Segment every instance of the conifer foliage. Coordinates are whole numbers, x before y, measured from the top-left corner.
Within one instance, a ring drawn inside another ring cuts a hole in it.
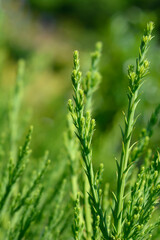
[[[158,240],[160,236],[158,231],[160,223],[159,212],[160,186],[160,156],[158,150],[151,149],[149,143],[160,112],[160,105],[158,105],[149,120],[147,126],[142,129],[136,142],[132,138],[138,115],[136,111],[145,77],[149,71],[149,62],[147,58],[147,53],[152,36],[154,24],[149,21],[142,37],[137,58],[135,64],[128,67],[128,106],[127,111],[124,115],[124,128],[121,128],[122,138],[122,147],[120,160],[116,160],[117,170],[116,189],[115,193],[109,188],[109,184],[103,182],[103,175],[104,169],[103,164],[99,164],[99,168],[95,172],[92,144],[96,123],[93,117],[94,93],[98,88],[102,77],[99,72],[99,65],[102,52],[102,45],[99,41],[95,46],[95,50],[91,55],[91,63],[88,71],[84,76],[80,69],[79,52],[75,51],[73,55],[73,70],[71,76],[73,96],[68,102],[67,128],[64,134],[64,157],[59,168],[59,161],[49,160],[49,154],[47,150],[42,157],[36,161],[32,155],[31,147],[32,142],[33,126],[28,127],[28,130],[21,130],[20,111],[23,98],[23,87],[25,71],[25,64],[24,60],[19,60],[15,86],[12,95],[7,112],[7,128],[4,123],[4,129],[0,136],[0,164],[1,168],[0,175],[0,240],[25,240],[29,239],[40,240],[105,240]],[[22,137],[22,132],[26,132],[26,137]],[[35,172],[34,168],[35,164],[39,165]],[[22,144],[18,144],[23,140]]]
[[[152,39],[152,32],[155,25],[152,22],[148,23],[140,44],[139,54],[136,60],[136,64],[128,66],[128,78],[129,82],[128,91],[128,107],[127,114],[124,113],[124,130],[121,128],[122,136],[122,151],[120,161],[116,160],[117,166],[117,192],[113,194],[114,200],[110,210],[106,211],[103,207],[102,202],[110,199],[103,199],[103,191],[101,185],[103,169],[102,164],[97,172],[94,171],[93,166],[92,145],[92,140],[95,129],[95,121],[92,117],[90,108],[86,110],[87,103],[85,98],[86,90],[83,83],[82,75],[80,71],[79,56],[77,51],[74,52],[74,68],[72,74],[72,82],[74,94],[73,99],[68,101],[68,106],[75,128],[75,132],[79,142],[83,164],[82,164],[90,186],[88,193],[89,197],[89,204],[91,211],[91,222],[92,226],[91,235],[92,239],[120,240],[124,239],[133,240],[148,239],[152,238],[152,232],[159,224],[159,219],[152,221],[153,214],[157,208],[159,200],[160,192],[159,169],[160,161],[158,152],[152,152],[148,148],[148,144],[153,131],[153,128],[156,123],[159,112],[159,105],[155,110],[146,128],[142,130],[140,137],[136,143],[132,143],[132,136],[136,122],[135,112],[140,99],[140,89],[149,70],[149,62],[146,56],[149,44]],[[136,172],[139,160],[142,155],[144,159],[139,168],[138,173],[134,180],[132,177]],[[81,228],[76,227],[77,236]],[[89,86],[88,84],[88,90],[92,85],[92,78]],[[127,184],[132,187],[126,188]],[[76,239],[83,239],[83,237],[75,238]]]

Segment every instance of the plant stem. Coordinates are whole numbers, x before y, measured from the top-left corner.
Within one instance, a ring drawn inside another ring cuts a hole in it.
[[[91,239],[92,226],[92,222],[91,211],[89,203],[89,197],[88,192],[89,194],[90,188],[89,183],[87,178],[85,174],[84,177],[84,197],[85,213],[85,220],[86,226],[87,236],[87,240]]]
[[[128,72],[129,84],[129,92],[128,97],[129,101],[127,117],[125,115],[125,131],[122,130],[122,135],[123,139],[122,146],[122,150],[120,162],[120,166],[117,162],[118,170],[117,193],[117,197],[115,205],[114,220],[115,227],[117,236],[119,237],[122,232],[122,227],[124,199],[126,180],[128,169],[128,164],[130,152],[132,146],[130,146],[131,140],[132,135],[135,122],[135,112],[137,105],[139,101],[139,90],[143,82],[142,80],[146,75],[148,73],[149,63],[145,57],[148,49],[148,45],[150,41],[152,38],[151,34],[154,27],[153,23],[151,22],[147,24],[147,28],[142,38],[139,50],[139,55],[136,62],[136,68],[134,72],[134,66],[129,66]]]
[[[126,124],[125,128],[125,132],[124,147],[124,151],[122,151],[120,163],[120,167],[118,175],[117,190],[117,199],[116,214],[117,216],[115,224],[117,231],[118,234],[120,234],[122,225],[122,212],[124,200],[125,183],[126,179],[127,172],[125,172],[125,171],[127,167],[129,157],[131,137],[131,134],[133,130],[134,124],[134,117],[136,108],[136,104],[135,103],[137,98],[138,92],[138,88],[137,90],[133,96],[131,98],[129,102],[128,111],[128,116],[127,118],[128,124]]]

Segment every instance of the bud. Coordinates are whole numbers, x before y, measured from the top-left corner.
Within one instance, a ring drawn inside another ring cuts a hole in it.
[[[89,110],[88,112],[87,110],[86,115],[86,121],[89,121],[91,117]]]
[[[133,218],[134,216],[134,219],[137,219],[137,214],[134,214]]]
[[[85,118],[83,117],[81,117],[80,122],[80,124],[82,131],[83,132],[85,124]]]
[[[76,52],[75,50],[73,56],[74,62],[74,67],[75,69],[79,68],[79,53],[76,49]]]
[[[77,77],[78,83],[80,81],[82,74],[79,70],[77,73]]]
[[[144,62],[144,67],[147,69],[149,66],[149,62],[150,61],[146,60]]]
[[[155,206],[153,206],[151,207],[152,211],[155,209]]]
[[[136,77],[136,73],[135,72],[131,72],[129,75],[132,82],[134,82],[134,81]]]
[[[150,34],[148,37],[148,41],[151,41],[152,40],[152,36]]]
[[[146,44],[148,40],[148,36],[143,36],[143,40],[144,44]]]
[[[86,133],[88,133],[90,126],[90,118],[91,120],[90,112],[88,110],[86,113]]]
[[[154,27],[154,23],[152,21],[148,23],[147,26],[147,33],[150,34],[151,34],[152,30],[153,32]]]
[[[141,168],[142,173],[145,169],[145,167],[143,165]]]
[[[137,228],[139,231],[141,229],[141,225],[138,225]]]
[[[142,76],[144,74],[146,69],[145,68],[143,64],[141,67],[140,65],[139,71]]]
[[[71,78],[73,86],[76,87],[77,85],[77,71],[74,69],[72,72]]]
[[[79,89],[78,92],[79,100],[78,98],[80,107],[81,109],[83,105],[84,94],[82,89]]]
[[[92,131],[93,131],[96,125],[95,119],[92,119],[91,122],[91,127]]]
[[[127,224],[129,227],[131,223],[128,221]]]

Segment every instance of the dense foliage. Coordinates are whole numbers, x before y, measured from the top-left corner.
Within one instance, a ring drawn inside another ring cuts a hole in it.
[[[19,60],[15,86],[8,103],[2,101],[1,114],[1,135],[0,142],[1,170],[0,177],[1,181],[0,192],[0,238],[8,240],[33,239],[40,239],[49,240],[53,239],[98,240],[102,239],[111,240],[138,240],[159,239],[159,227],[160,221],[159,216],[160,176],[160,161],[158,149],[151,149],[149,143],[153,133],[153,129],[157,122],[160,109],[159,104],[149,119],[147,126],[140,131],[140,135],[137,141],[132,140],[137,118],[135,115],[137,106],[140,100],[140,90],[149,71],[149,62],[146,56],[149,44],[152,39],[153,23],[148,23],[140,44],[139,53],[135,64],[128,67],[128,78],[129,82],[128,93],[128,110],[124,117],[124,125],[121,129],[122,135],[122,147],[120,160],[116,159],[117,169],[117,177],[113,182],[117,185],[115,193],[110,185],[104,183],[103,176],[104,167],[102,163],[96,171],[93,165],[94,152],[92,148],[92,141],[96,123],[93,118],[94,94],[98,87],[102,77],[99,71],[99,66],[102,50],[102,44],[97,42],[95,50],[91,55],[91,63],[88,72],[83,76],[80,70],[79,52],[75,51],[73,57],[73,70],[71,76],[73,91],[73,99],[68,101],[69,114],[67,118],[67,126],[64,136],[63,144],[59,146],[59,156],[55,161],[52,154],[51,161],[47,150],[44,155],[35,160],[35,155],[31,151],[31,143],[33,131],[33,125],[27,131],[25,126],[29,124],[29,120],[21,117],[21,108],[23,96],[23,88],[25,76],[25,64],[24,60]],[[53,144],[57,139],[52,134]],[[42,152],[38,148],[36,152]],[[24,112],[25,118],[28,113]]]

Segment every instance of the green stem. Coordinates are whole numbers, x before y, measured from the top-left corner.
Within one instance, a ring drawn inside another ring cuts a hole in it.
[[[117,230],[117,231],[118,236],[121,232],[122,228],[122,212],[124,203],[124,199],[125,185],[127,173],[125,170],[126,170],[128,163],[130,150],[131,134],[133,130],[134,124],[134,118],[136,107],[136,101],[138,94],[138,88],[135,93],[132,96],[129,102],[128,111],[127,122],[125,126],[124,143],[123,141],[124,147],[124,148],[121,155],[120,166],[118,175],[117,190],[117,195],[116,214],[116,219],[115,226]]]
[[[85,174],[84,176],[84,197],[85,213],[85,219],[87,234],[87,240],[91,239],[92,226],[92,222],[91,211],[89,203],[89,198],[88,193],[90,192],[90,188],[88,180]]]
[[[127,118],[125,118],[125,131],[123,135],[123,146],[120,163],[120,166],[118,166],[118,171],[117,192],[117,197],[115,207],[115,216],[114,214],[116,232],[119,238],[121,231],[122,233],[122,217],[124,201],[125,186],[126,180],[128,163],[130,151],[130,147],[131,137],[132,134],[135,121],[134,119],[135,111],[137,106],[138,100],[137,101],[139,89],[141,86],[143,77],[148,73],[149,62],[145,58],[150,40],[152,39],[152,35],[151,34],[154,26],[152,22],[151,21],[148,25],[147,23],[147,28],[144,35],[143,35],[139,50],[139,55],[136,62],[136,70],[134,73],[134,66],[130,66],[128,70],[129,84],[129,89],[130,91],[128,97],[129,97],[129,101]]]
[[[95,190],[94,179],[94,174],[92,162],[90,158],[91,158],[91,155],[89,154],[86,155],[83,156],[83,157],[86,168],[87,173],[87,177],[90,188],[91,198],[92,196],[93,205],[95,209],[96,213],[100,218],[100,224],[99,226],[103,235],[104,239],[109,240],[110,240],[113,238],[109,237],[107,228],[104,214],[102,208],[100,200],[98,196],[98,193],[96,188]]]

